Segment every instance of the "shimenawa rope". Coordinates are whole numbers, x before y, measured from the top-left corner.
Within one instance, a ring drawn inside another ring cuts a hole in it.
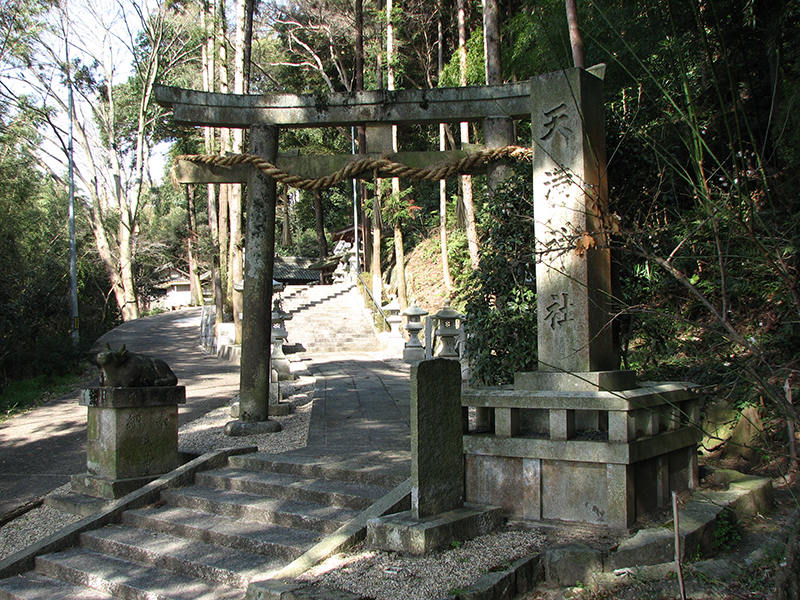
[[[508,160],[519,162],[532,161],[532,149],[518,146],[505,146],[505,147],[481,150],[455,161],[427,168],[416,168],[384,158],[363,158],[347,164],[336,172],[321,178],[307,179],[300,176],[291,174],[258,156],[247,154],[224,156],[202,154],[182,155],[177,157],[175,161],[181,160],[227,167],[245,164],[251,165],[280,183],[303,190],[320,190],[328,188],[344,180],[379,171],[388,177],[434,180],[446,179],[457,175],[466,174],[487,163]],[[173,182],[175,180],[173,166]]]

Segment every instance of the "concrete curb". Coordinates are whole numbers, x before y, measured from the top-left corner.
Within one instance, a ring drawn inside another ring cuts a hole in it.
[[[491,571],[482,576],[472,585],[440,600],[510,600],[529,591],[538,585],[543,577],[543,567],[540,554],[536,553],[512,562],[508,569]]]
[[[119,521],[123,512],[130,509],[139,508],[159,501],[161,490],[191,485],[197,472],[226,466],[228,456],[257,452],[257,446],[223,449],[206,453],[135,491],[115,501],[93,514],[84,518],[0,561],[0,578],[7,578],[33,569],[35,565],[35,556],[60,551],[78,544],[81,534]]]

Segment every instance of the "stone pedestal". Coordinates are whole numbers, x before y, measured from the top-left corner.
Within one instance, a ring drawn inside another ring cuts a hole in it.
[[[701,434],[698,428],[700,399],[688,383],[647,383],[636,386],[631,372],[623,371],[567,373],[537,372],[516,374],[514,389],[486,389],[465,391],[462,396],[465,413],[479,409],[492,411],[494,425],[491,430],[474,430],[464,437],[467,501],[500,505],[514,518],[530,520],[548,519],[584,522],[624,529],[653,509],[669,506],[670,492],[696,487],[698,474],[696,446]]]
[[[185,386],[168,386],[162,387],[117,388],[102,387],[82,390],[80,404],[88,407],[87,436],[87,473],[72,476],[72,492],[108,499],[119,498],[179,466],[178,441],[178,404],[185,403]]]
[[[502,508],[464,504],[464,492],[461,408],[461,378],[459,362],[440,358],[422,362],[411,367],[411,439],[412,471],[411,510],[371,520],[368,524],[367,540],[370,545],[387,550],[424,554],[449,546],[452,541],[470,539],[496,529],[503,523]]]

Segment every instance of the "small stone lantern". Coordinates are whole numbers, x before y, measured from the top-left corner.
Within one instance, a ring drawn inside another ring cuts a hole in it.
[[[422,318],[428,315],[428,312],[416,305],[415,301],[412,299],[411,305],[400,314],[408,318],[405,327],[409,334],[409,338],[405,345],[403,353],[403,358],[406,362],[415,363],[424,360],[425,356],[425,349],[418,337],[424,326],[422,322]]]
[[[459,321],[464,321],[466,317],[450,307],[449,301],[439,312],[431,316],[436,327],[435,333],[437,338],[441,339],[441,349],[438,355],[439,357],[451,359],[460,359],[459,355],[456,349],[456,342],[459,336],[460,331],[458,325]]]
[[[282,347],[288,336],[288,332],[285,328],[285,321],[290,320],[292,315],[282,311],[280,300],[275,299],[272,314],[272,328],[271,333],[272,351],[271,360],[273,370],[277,371],[279,381],[289,381],[294,379],[291,370],[290,363],[284,353]]]
[[[402,322],[402,318],[400,315],[400,305],[396,296],[390,302],[381,308],[386,315],[386,319],[390,327],[390,330],[387,337],[387,351],[393,353],[402,351],[405,345],[405,341],[401,330]]]

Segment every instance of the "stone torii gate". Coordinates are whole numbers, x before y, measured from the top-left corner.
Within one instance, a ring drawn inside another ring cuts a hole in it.
[[[186,125],[251,128],[251,157],[259,157],[279,171],[303,176],[282,179],[299,188],[298,180],[318,180],[339,171],[345,177],[360,176],[398,177],[398,165],[412,171],[428,168],[425,178],[440,179],[456,173],[484,173],[492,156],[466,151],[388,153],[386,130],[393,124],[425,124],[531,118],[535,130],[541,128],[545,135],[534,135],[534,183],[537,194],[537,211],[545,210],[552,215],[537,225],[537,238],[545,239],[542,266],[537,272],[537,285],[550,291],[540,295],[539,319],[557,325],[552,336],[539,336],[540,368],[585,371],[607,366],[611,340],[608,326],[608,300],[611,294],[608,249],[604,241],[605,167],[601,66],[588,70],[569,68],[524,82],[493,86],[302,95],[284,94],[258,95],[218,94],[157,85],[155,93],[156,102],[173,110],[174,121]],[[247,431],[269,429],[270,328],[276,188],[275,177],[236,160],[203,162],[180,160],[174,172],[179,183],[247,183],[246,261],[243,313],[240,401],[240,418]],[[325,127],[367,125],[367,155],[312,156],[278,156],[279,128]],[[554,267],[577,244],[586,251]],[[553,335],[570,341],[565,355],[563,343],[551,344]],[[514,140],[489,140],[493,146],[505,146]]]
[[[175,121],[184,124],[251,128],[251,155],[227,158],[196,156],[177,165],[178,182],[248,182],[245,276],[239,421],[230,424],[234,434],[273,430],[278,424],[269,420],[270,334],[276,179],[304,189],[318,189],[340,179],[358,176],[440,178],[485,169],[494,180],[492,160],[523,157],[532,160],[537,264],[538,371],[515,374],[514,389],[462,390],[463,411],[475,410],[477,429],[464,428],[465,501],[500,506],[515,518],[583,521],[625,528],[650,509],[667,504],[670,492],[696,485],[699,399],[686,383],[666,383],[637,387],[633,372],[616,370],[610,323],[612,292],[608,235],[615,225],[607,211],[607,198],[602,66],[588,70],[576,68],[548,73],[525,82],[504,85],[443,89],[360,92],[348,94],[239,96],[157,87],[156,101],[173,109]],[[531,118],[533,151],[510,146],[512,139],[487,139],[488,148],[471,152],[430,152],[387,154],[390,124],[431,123]],[[279,128],[347,126],[366,124],[368,156],[278,156]]]

